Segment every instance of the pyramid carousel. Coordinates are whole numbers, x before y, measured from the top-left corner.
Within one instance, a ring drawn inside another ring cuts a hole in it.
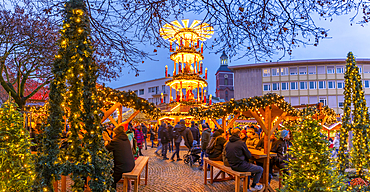
[[[189,27],[189,20],[185,19],[180,22],[176,20],[164,25],[160,30],[160,35],[166,40],[170,41],[170,52],[173,52],[170,57],[174,62],[174,68],[172,78],[168,73],[168,66],[166,66],[165,76],[170,79],[165,84],[170,87],[170,102],[168,103],[161,103],[158,107],[162,110],[162,115],[158,120],[167,120],[177,122],[181,119],[184,119],[188,122],[194,118],[188,112],[191,108],[196,107],[205,106],[207,103],[207,99],[206,88],[208,84],[206,81],[207,79],[207,68],[203,74],[203,65],[202,60],[204,59],[203,52],[203,42],[210,38],[214,32],[213,27],[209,26],[209,24],[201,22],[200,20],[194,20]]]

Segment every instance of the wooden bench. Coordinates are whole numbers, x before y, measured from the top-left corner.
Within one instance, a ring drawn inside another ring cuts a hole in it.
[[[241,179],[243,179],[243,192],[247,192],[248,187],[249,185],[249,181],[248,176],[250,176],[252,172],[240,172],[232,170],[231,167],[226,167],[222,161],[214,161],[207,159],[209,158],[204,158],[204,163],[203,167],[204,171],[204,184],[206,185],[208,180],[212,184],[214,183],[213,182],[230,180],[235,179],[235,192],[239,192],[240,190]],[[207,164],[211,165],[210,166],[210,178],[207,178]],[[214,167],[220,170],[220,172],[216,174],[214,178],[213,175]],[[226,172],[229,176],[230,177],[225,178],[225,174]],[[221,174],[221,178],[219,180],[218,178]]]
[[[138,192],[138,187],[140,184],[140,176],[145,166],[145,185],[147,185],[148,173],[148,163],[149,157],[139,156],[135,161],[135,166],[134,168],[131,172],[122,174],[122,178],[120,182],[123,182],[124,186],[123,188],[124,190],[122,191],[126,192],[127,190],[129,180],[134,180],[134,192]]]

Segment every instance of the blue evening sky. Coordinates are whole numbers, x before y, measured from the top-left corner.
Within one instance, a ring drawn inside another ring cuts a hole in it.
[[[346,59],[347,52],[352,51],[356,58],[370,58],[370,29],[367,24],[363,27],[357,24],[350,25],[350,16],[336,16],[332,22],[325,20],[316,20],[316,25],[330,30],[329,33],[330,39],[321,40],[317,47],[311,46],[301,47],[294,49],[292,55],[284,58],[280,61],[316,59]],[[143,71],[137,78],[135,74],[127,68],[118,80],[110,82],[106,82],[107,86],[114,88],[163,77],[165,73],[165,65],[168,65],[170,74],[173,70],[173,61],[170,60],[170,53],[168,49],[158,49],[153,46],[147,45],[142,47],[152,53],[154,48],[158,50],[157,55],[153,57],[156,61],[146,60],[143,64],[139,63],[138,68]],[[203,62],[204,66],[208,68],[208,73],[209,93],[215,96],[215,90],[216,80],[214,75],[219,67],[221,53],[217,54],[211,52],[212,50],[205,49]],[[256,63],[255,61],[244,58],[237,60],[238,56],[229,59],[229,66],[248,64]],[[192,16],[186,17],[185,15],[184,19],[189,18],[191,23],[193,19],[202,19]],[[277,56],[271,60],[276,61],[279,57]],[[217,29],[215,29],[215,33],[217,33]],[[211,42],[211,38],[208,42]]]

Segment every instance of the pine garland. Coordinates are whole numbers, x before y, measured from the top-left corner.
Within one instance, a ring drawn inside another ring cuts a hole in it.
[[[24,120],[22,115],[18,108],[17,104],[7,101],[0,109],[0,179],[0,191],[30,191],[35,178],[33,156],[31,153],[30,148],[32,145],[28,131],[24,129]]]
[[[347,56],[347,62],[345,76],[345,87],[344,94],[345,98],[344,105],[344,115],[342,119],[343,123],[341,130],[340,141],[340,147],[339,152],[338,165],[339,171],[343,174],[346,167],[347,162],[347,158],[344,153],[347,148],[348,131],[353,131],[353,148],[350,153],[350,157],[349,159],[352,165],[355,167],[357,175],[362,178],[368,180],[370,179],[368,174],[363,170],[369,167],[370,150],[369,146],[370,142],[369,133],[369,116],[368,109],[366,106],[366,101],[364,97],[364,92],[362,86],[361,75],[359,74],[359,70],[357,66],[356,67],[356,62],[352,52],[349,52]],[[353,121],[351,123],[351,106],[353,103],[354,110],[352,111]]]

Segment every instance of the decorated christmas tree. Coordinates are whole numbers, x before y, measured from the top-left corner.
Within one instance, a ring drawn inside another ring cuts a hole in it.
[[[343,177],[340,177],[335,170],[335,165],[330,161],[331,152],[329,148],[329,143],[325,138],[324,134],[321,133],[322,127],[318,120],[314,120],[312,112],[311,114],[306,114],[298,124],[298,126],[290,126],[294,140],[293,146],[289,148],[289,153],[290,159],[288,163],[289,170],[288,171],[290,175],[284,174],[283,177],[283,189],[279,191],[287,192],[296,191],[308,192],[331,191],[345,191],[345,186],[343,182]]]
[[[99,98],[97,98],[96,82],[98,75],[98,69],[97,65],[93,59],[93,47],[91,41],[91,35],[90,22],[86,6],[83,0],[71,0],[65,3],[63,31],[61,29],[61,40],[60,45],[62,50],[57,57],[61,57],[68,67],[66,74],[66,86],[65,105],[69,110],[69,115],[68,122],[70,126],[69,145],[63,156],[64,167],[63,174],[72,174],[71,177],[74,182],[72,186],[72,191],[83,191],[87,177],[91,178],[89,185],[92,191],[105,191],[109,190],[112,183],[111,169],[113,165],[112,158],[108,157],[108,152],[105,148],[102,141],[102,128],[100,124],[102,114],[100,110]]]
[[[22,115],[18,109],[17,105],[8,101],[0,109],[0,179],[0,191],[30,191],[35,178],[33,158],[30,149],[32,145],[28,131],[24,127],[24,120]]]
[[[347,56],[347,62],[345,76],[345,81],[344,94],[345,98],[344,105],[343,125],[341,129],[340,140],[340,145],[338,163],[338,167],[342,175],[344,172],[348,164],[347,158],[350,162],[350,166],[355,168],[357,176],[369,181],[368,173],[364,170],[369,167],[370,152],[369,146],[370,142],[369,133],[369,116],[368,109],[366,106],[366,101],[364,97],[364,92],[362,86],[361,75],[359,74],[359,70],[352,52],[349,52]],[[348,131],[353,131],[353,147],[349,154],[349,158],[344,154],[347,149]],[[353,111],[351,111],[352,103],[353,105]],[[351,122],[351,117],[353,118]]]

